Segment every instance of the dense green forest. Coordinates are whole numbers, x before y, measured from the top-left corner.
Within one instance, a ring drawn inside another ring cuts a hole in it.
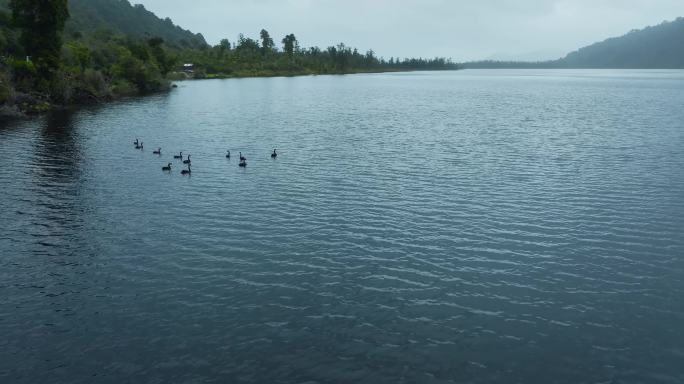
[[[382,59],[372,51],[362,53],[341,43],[324,49],[315,47],[303,48],[293,33],[278,39],[262,29],[257,38],[239,36],[233,42],[225,39],[215,46],[208,45],[203,36],[178,27],[169,19],[160,19],[141,5],[133,5],[127,0],[0,0],[0,111],[40,112],[55,105],[91,103],[128,95],[136,95],[168,89],[172,80],[195,78],[329,74],[414,70],[439,70],[456,69],[457,65],[446,59]],[[193,71],[183,71],[183,63],[194,63]]]
[[[640,30],[634,30],[623,36],[609,39],[580,49],[558,60],[542,62],[516,62],[484,61],[461,64],[465,68],[608,68],[625,69],[629,68],[640,69],[684,69],[684,18],[679,18],[671,22],[667,22]]]

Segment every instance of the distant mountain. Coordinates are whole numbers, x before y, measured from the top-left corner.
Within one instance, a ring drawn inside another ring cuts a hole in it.
[[[79,33],[85,36],[98,32],[108,31],[117,34],[135,38],[143,38],[160,37],[164,39],[167,44],[183,47],[199,47],[208,45],[201,34],[195,34],[176,25],[168,18],[160,19],[153,13],[147,10],[141,5],[133,5],[127,0],[68,0],[70,16],[65,29],[67,34]],[[8,10],[8,0],[0,0],[0,10]]]
[[[654,69],[684,69],[684,18],[679,18],[671,22],[667,22],[640,30],[634,30],[623,36],[609,39],[580,49],[559,60],[540,62],[511,62],[489,61],[474,62],[462,64],[466,68],[611,68]]]
[[[634,30],[623,36],[606,40],[580,49],[571,53],[561,60],[562,65],[567,67],[588,68],[684,68],[684,18],[679,18],[671,22],[665,22],[657,26],[650,27],[640,30]]]

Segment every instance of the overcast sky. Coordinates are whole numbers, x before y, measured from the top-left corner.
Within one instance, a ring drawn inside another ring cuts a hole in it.
[[[460,61],[496,58],[530,60],[557,58],[582,46],[639,28],[684,16],[684,0],[131,0],[132,3],[140,3],[161,17],[169,17],[183,27],[203,34],[209,43],[215,44],[224,37],[234,42],[239,32],[256,39],[261,28],[267,29],[278,43],[286,33],[294,33],[302,46],[319,46],[324,48],[342,41],[363,51],[372,48],[381,56],[422,57],[445,56]]]

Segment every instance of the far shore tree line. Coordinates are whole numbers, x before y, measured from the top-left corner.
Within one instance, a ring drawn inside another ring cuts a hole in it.
[[[192,63],[200,69],[200,75],[233,76],[261,76],[307,74],[327,74],[403,70],[440,70],[457,69],[457,65],[449,59],[444,58],[422,59],[407,58],[403,59],[395,58],[385,59],[377,56],[373,50],[361,52],[342,43],[323,49],[316,47],[303,48],[294,34],[289,34],[280,39],[281,47],[277,45],[267,30],[262,29],[259,34],[259,39],[253,39],[240,34],[234,44],[224,38],[217,46],[191,49],[180,52],[179,57],[185,62]]]

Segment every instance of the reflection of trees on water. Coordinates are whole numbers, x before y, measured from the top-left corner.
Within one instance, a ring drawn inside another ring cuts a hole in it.
[[[37,151],[35,161],[35,169],[42,181],[55,181],[68,182],[64,178],[71,178],[78,175],[78,164],[80,144],[76,137],[75,128],[73,122],[73,112],[69,111],[58,111],[47,116],[45,123],[41,131],[40,140],[36,148]]]
[[[81,180],[82,150],[83,142],[74,123],[72,111],[56,111],[47,116],[32,150],[34,154],[30,162],[31,179],[29,196],[33,201],[32,223],[30,227],[31,235],[34,239],[33,253],[57,257],[51,261],[60,264],[80,263],[68,257],[77,253],[78,248],[83,242],[83,220],[80,199],[82,184]]]
[[[97,255],[85,213],[89,210],[84,202],[83,154],[85,141],[71,111],[59,111],[29,122],[24,122],[7,134],[12,138],[13,161],[18,164],[12,170],[9,188],[12,192],[12,206],[8,213],[13,222],[8,233],[10,244],[6,249],[0,242],[0,255],[7,249],[7,263],[2,265],[6,275],[0,274],[7,287],[12,287],[5,297],[13,311],[5,320],[11,323],[20,323],[31,332],[24,333],[18,329],[8,336],[8,340],[3,347],[12,358],[7,362],[11,366],[29,366],[38,372],[60,373],[53,367],[66,366],[69,362],[62,359],[58,346],[64,344],[67,336],[71,340],[80,337],[73,332],[75,325],[89,322],[88,314],[82,310],[88,306],[88,298],[92,290],[102,284],[91,268],[93,255]]]

